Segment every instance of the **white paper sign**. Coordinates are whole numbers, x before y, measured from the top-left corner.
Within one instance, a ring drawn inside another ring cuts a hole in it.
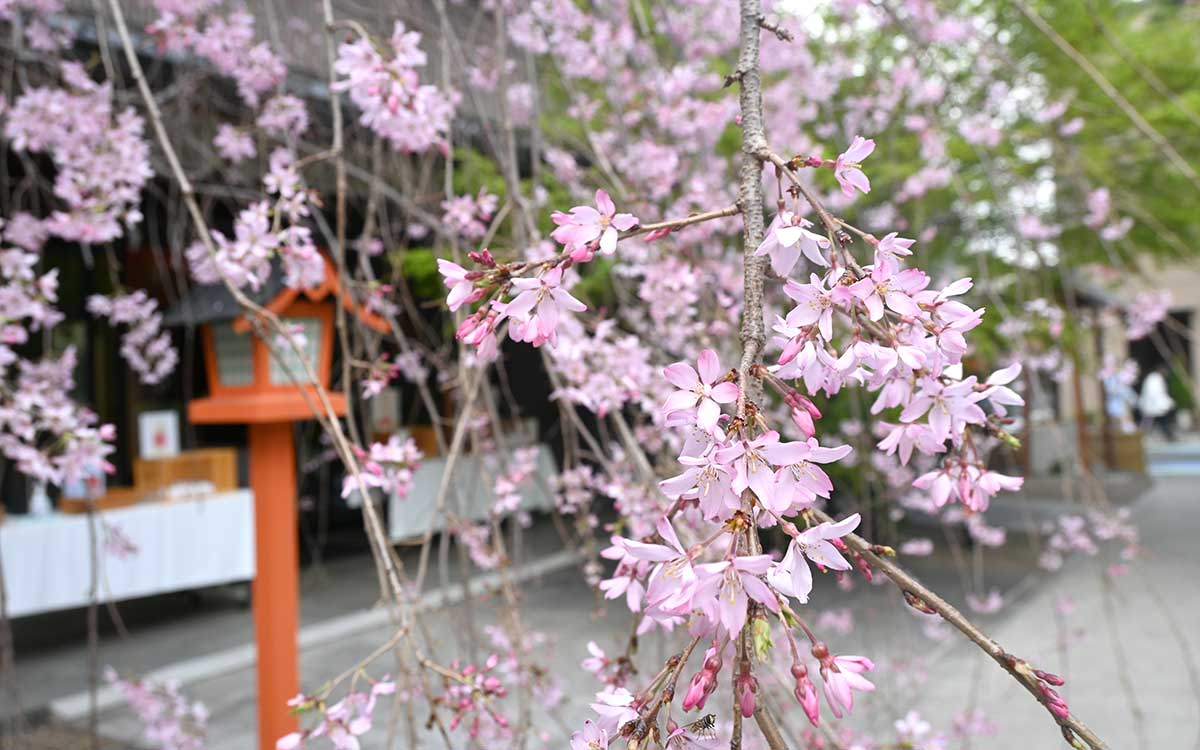
[[[139,433],[139,454],[142,459],[157,459],[174,457],[180,452],[180,426],[178,413],[172,410],[142,412],[138,417]]]

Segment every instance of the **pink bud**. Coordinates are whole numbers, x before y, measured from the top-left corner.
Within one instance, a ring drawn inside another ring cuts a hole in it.
[[[811,415],[806,411],[794,408],[791,411],[791,416],[794,423],[806,439],[815,436],[815,424]]]
[[[819,725],[819,700],[816,691],[815,686],[806,674],[802,679],[799,680],[794,691],[794,695],[802,707],[809,721],[815,727]]]
[[[479,314],[473,314],[465,319],[459,327],[456,333],[456,338],[462,340],[472,333],[479,324]]]
[[[748,688],[742,690],[740,694],[739,703],[741,711],[743,717],[748,718],[752,717],[754,713],[756,705],[756,699],[754,691]]]
[[[803,347],[803,343],[799,337],[794,337],[785,344],[778,362],[781,365],[785,365],[792,361],[799,353]]]
[[[735,687],[738,693],[739,706],[744,718],[750,718],[754,713],[756,705],[756,695],[757,681],[751,674],[747,665],[737,679]]]
[[[682,704],[683,711],[689,711],[697,707],[702,708],[707,696],[706,688],[707,684],[707,670],[702,670],[692,678]]]
[[[573,248],[569,257],[573,262],[580,263],[590,262],[594,257],[596,248],[592,245],[585,245]]]

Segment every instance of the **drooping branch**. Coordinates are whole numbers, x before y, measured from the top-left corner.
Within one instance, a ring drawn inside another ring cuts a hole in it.
[[[737,418],[744,425],[749,415],[748,404],[761,400],[763,393],[762,379],[755,374],[761,364],[766,335],[763,311],[763,289],[767,258],[754,254],[764,237],[764,196],[761,181],[762,162],[759,155],[767,149],[763,115],[759,53],[762,24],[762,0],[740,0],[740,49],[736,75],[740,84],[739,101],[742,129],[742,148],[739,178],[738,204],[743,220],[743,308],[739,334],[742,353],[738,369],[738,386]],[[782,750],[786,747],[775,723],[763,705],[754,712],[754,717],[771,750]],[[734,713],[735,725],[730,748],[741,748],[741,714],[735,704]],[[737,642],[737,664],[748,660],[747,635],[744,630]],[[750,554],[759,550],[757,531],[752,525],[745,533]],[[744,496],[743,503],[747,507],[751,500]]]
[[[765,325],[763,317],[763,284],[766,258],[753,256],[754,251],[762,242],[764,231],[763,205],[764,199],[760,176],[762,167],[759,155],[767,146],[763,118],[759,55],[761,0],[740,0],[741,18],[741,38],[737,72],[740,83],[739,101],[743,136],[739,183],[738,203],[743,220],[743,267],[744,298],[740,334],[742,355],[739,367],[739,384],[741,391],[738,404],[738,417],[744,419],[747,401],[757,401],[762,395],[761,381],[752,376],[752,368],[760,362],[765,340]]]
[[[109,6],[125,55],[158,142],[169,164],[172,176],[176,181],[198,236],[211,256],[216,254],[215,243],[197,199],[191,181],[183,167],[163,120],[161,112],[140,62],[119,0],[109,0]],[[369,492],[352,449],[340,425],[328,394],[295,340],[275,314],[252,301],[222,273],[222,280],[239,305],[255,315],[255,320],[265,321],[286,339],[304,370],[306,384],[311,384],[319,405],[310,403],[313,413],[331,437],[341,459],[365,496]],[[372,503],[363,503],[373,553],[385,571],[390,594],[398,601],[404,598],[402,575],[394,559],[380,515]],[[309,394],[301,390],[304,397],[309,400]]]
[[[939,615],[963,634],[1008,672],[1042,703],[1038,679],[1029,663],[1008,652],[952,605],[889,558],[877,553],[877,547],[858,535],[852,533],[843,537],[846,543],[896,584],[908,599],[914,599]],[[1079,738],[1093,750],[1108,750],[1107,744],[1073,714],[1060,717],[1051,713],[1052,717],[1062,728],[1065,738],[1076,747],[1082,747],[1075,738]],[[832,518],[821,510],[813,509],[811,513],[818,522],[832,522]]]

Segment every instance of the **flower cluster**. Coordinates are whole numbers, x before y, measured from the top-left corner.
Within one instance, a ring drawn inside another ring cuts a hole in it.
[[[503,739],[511,736],[510,721],[498,709],[497,702],[507,696],[508,689],[495,673],[501,662],[499,655],[491,653],[482,665],[468,664],[460,667],[458,661],[451,664],[452,676],[444,676],[442,693],[432,698],[434,704],[444,706],[453,714],[448,727],[452,731],[462,726],[466,727],[468,735],[473,741],[486,738]]]
[[[367,451],[357,450],[358,457],[362,464],[359,476],[368,489],[377,488],[403,499],[408,495],[413,483],[413,474],[419,466],[423,455],[412,438],[402,439],[400,435],[392,435],[386,443],[373,442]],[[343,480],[342,497],[356,503],[363,501],[358,478],[349,473]]]
[[[369,690],[362,692],[352,688],[344,698],[329,706],[325,699],[300,694],[289,700],[288,704],[294,712],[304,713],[311,712],[319,713],[320,717],[315,726],[298,732],[290,733],[276,740],[276,750],[295,750],[303,747],[309,739],[326,737],[336,750],[358,750],[360,745],[358,737],[371,730],[373,723],[373,714],[379,697],[395,693],[397,684],[385,677],[380,680],[371,682]]]
[[[569,312],[581,312],[587,307],[568,292],[568,270],[575,264],[591,261],[597,251],[607,254],[615,253],[620,231],[632,229],[639,223],[631,214],[618,213],[607,193],[599,189],[595,195],[597,207],[577,206],[569,213],[555,212],[553,219],[557,226],[551,236],[564,246],[561,252],[548,260],[500,264],[487,249],[470,256],[482,269],[470,271],[446,259],[438,259],[439,271],[449,292],[447,303],[452,312],[467,304],[486,303],[463,321],[456,334],[459,339],[476,348],[479,358],[487,362],[498,354],[497,329],[506,322],[510,337],[537,347],[547,342],[554,344],[559,321]]]
[[[13,103],[4,126],[4,134],[15,151],[49,155],[55,167],[54,194],[64,204],[43,221],[44,232],[71,241],[88,244],[109,242],[140,222],[140,191],[152,174],[149,162],[149,147],[143,137],[144,121],[132,108],[115,111],[111,83],[96,84],[79,63],[63,62],[60,69],[66,88],[34,87],[23,92]]]
[[[522,498],[520,493],[521,485],[527,482],[533,475],[537,468],[538,448],[534,446],[514,450],[506,470],[495,478],[492,491],[495,498],[490,512],[494,516],[502,517],[518,511],[522,503]]]
[[[112,470],[105,457],[111,453],[116,430],[111,424],[98,427],[96,415],[71,399],[78,361],[74,347],[35,361],[21,357],[17,349],[30,340],[31,334],[57,326],[64,316],[55,307],[58,300],[58,271],[37,272],[39,256],[24,249],[0,247],[0,451],[23,473],[35,479],[57,483],[79,479],[89,473]],[[4,227],[6,240],[18,239],[11,230],[29,222],[14,223]],[[24,235],[26,245],[38,238]]]
[[[225,15],[215,12],[219,2],[208,0],[192,3],[160,2],[155,3],[160,15],[147,30],[158,37],[167,48],[177,52],[190,50],[213,65],[218,72],[233,79],[240,97],[247,106],[258,107],[262,94],[277,87],[287,74],[285,64],[266,42],[255,43],[255,19],[247,10],[237,9]]]
[[[369,38],[363,37],[339,45],[335,69],[338,74],[345,77],[334,84],[335,90],[348,91],[352,101],[362,112],[360,122],[391,143],[394,149],[406,152],[422,152],[432,148],[444,148],[457,101],[457,95],[422,83],[417,69],[425,65],[427,56],[420,48],[420,33],[408,31],[402,22],[396,22],[386,56]]]
[[[1130,341],[1142,339],[1151,334],[1159,323],[1166,319],[1173,302],[1173,297],[1169,291],[1148,291],[1137,294],[1125,309],[1127,320],[1126,336]]]
[[[121,337],[120,353],[142,382],[149,385],[157,384],[174,371],[178,361],[178,354],[172,343],[170,334],[162,329],[162,316],[158,309],[158,303],[142,290],[137,290],[131,293],[111,296],[94,295],[87,300],[87,310],[94,315],[107,318],[114,325],[126,325],[130,327]]]
[[[104,673],[105,680],[119,692],[144,725],[143,733],[146,741],[165,750],[201,750],[205,747],[206,727],[209,715],[208,711],[202,703],[189,700],[180,693],[178,684],[172,681],[159,683],[148,679],[123,678],[109,666]]]
[[[468,240],[478,241],[484,237],[499,205],[499,198],[482,187],[476,196],[467,195],[457,196],[442,203],[443,221],[447,227]]]
[[[213,144],[222,158],[232,163],[236,163],[255,156],[256,152],[254,141],[250,134],[227,123],[223,123],[218,126],[217,133],[214,137]]]
[[[210,253],[206,244],[198,240],[185,251],[193,277],[201,283],[228,283],[239,288],[247,286],[258,290],[271,274],[273,259],[281,262],[285,285],[302,289],[318,286],[325,281],[326,261],[315,246],[310,229],[299,222],[310,214],[309,193],[301,188],[293,152],[279,147],[270,156],[270,170],[263,178],[265,192],[274,199],[259,201],[240,211],[234,223],[234,235],[231,239],[216,229],[211,232],[216,251]]]

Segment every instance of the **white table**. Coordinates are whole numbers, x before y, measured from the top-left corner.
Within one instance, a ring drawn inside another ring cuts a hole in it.
[[[100,571],[99,601],[112,601],[249,580],[255,575],[254,517],[253,493],[249,490],[237,490],[194,499],[169,502],[151,502],[100,512],[97,519]],[[10,516],[0,527],[0,547],[10,616],[16,617],[88,605],[91,568],[87,515],[56,514],[46,517]],[[137,553],[123,558],[105,551],[101,519],[116,528],[137,547]]]
[[[408,540],[426,533],[434,513],[438,491],[446,465],[446,459],[439,457],[425,458],[414,475],[413,485],[407,497],[401,499],[393,495],[389,498],[389,535],[393,541]],[[495,499],[492,493],[493,472],[489,470],[477,455],[460,455],[456,462],[453,480],[457,493],[451,492],[446,498],[446,509],[456,515],[475,521],[487,518],[490,505]],[[550,450],[540,443],[535,472],[521,487],[522,511],[547,510],[554,506],[554,498],[547,490],[551,478],[557,474],[556,464]],[[440,532],[445,526],[445,514],[440,514],[433,522],[433,529]],[[457,507],[458,502],[465,504],[465,508]]]

